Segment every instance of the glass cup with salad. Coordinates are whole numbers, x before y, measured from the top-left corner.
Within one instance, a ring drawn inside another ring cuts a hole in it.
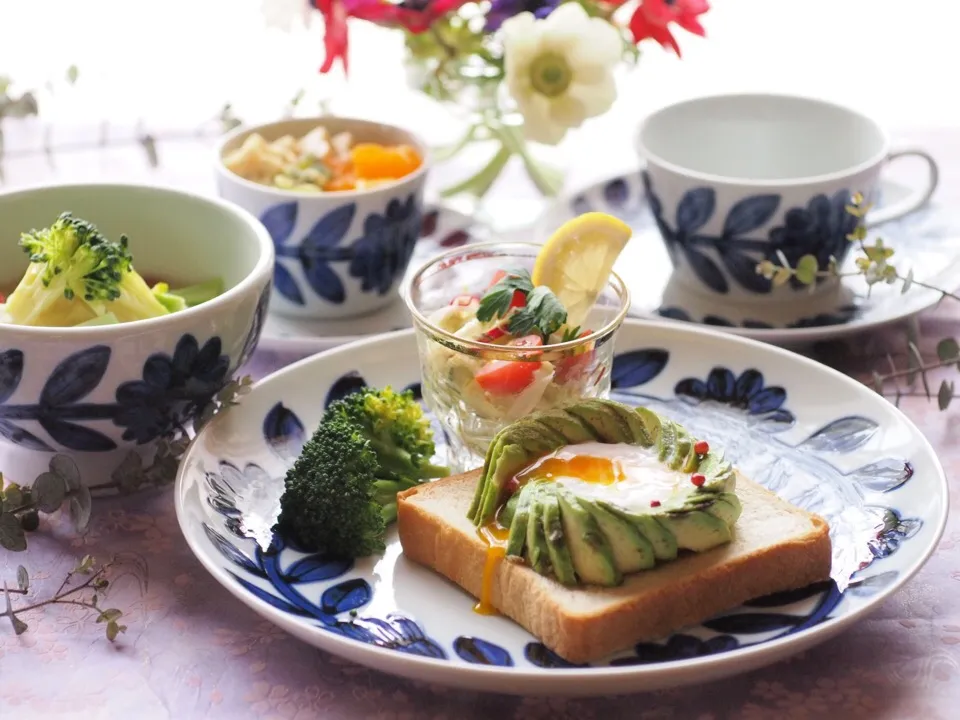
[[[615,335],[629,308],[629,292],[620,277],[605,265],[601,276],[590,277],[589,263],[570,263],[588,273],[586,280],[549,264],[560,259],[540,258],[548,264],[547,274],[554,278],[550,285],[536,284],[538,257],[543,246],[530,243],[482,243],[440,255],[413,273],[402,292],[411,312],[417,337],[424,400],[436,415],[450,442],[448,464],[459,472],[481,466],[489,444],[501,428],[530,413],[560,407],[580,398],[608,396]]]

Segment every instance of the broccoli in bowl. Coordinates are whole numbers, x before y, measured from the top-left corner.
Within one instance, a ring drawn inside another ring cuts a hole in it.
[[[64,211],[50,227],[21,234],[19,245],[28,256],[30,263],[22,278],[9,295],[0,294],[0,323],[40,327],[72,327],[113,324],[154,318],[181,311],[215,298],[223,292],[223,281],[218,279],[173,291],[166,282],[156,282],[151,286],[134,268],[127,237],[123,235],[116,241],[109,239],[91,223]]]

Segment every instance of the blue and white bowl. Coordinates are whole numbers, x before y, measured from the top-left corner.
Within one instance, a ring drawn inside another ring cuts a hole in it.
[[[0,323],[0,467],[12,479],[26,483],[46,469],[53,453],[72,455],[86,480],[100,484],[132,449],[148,458],[158,439],[189,423],[255,350],[269,302],[274,250],[268,234],[252,215],[221,201],[172,190],[140,186],[96,184],[45,187],[0,194],[0,291],[8,292],[16,286],[29,263],[18,243],[21,231],[50,226],[64,210],[93,223],[111,239],[127,234],[137,270],[147,279],[184,286],[220,276],[227,290],[219,297],[196,307],[164,317],[116,325],[70,328],[24,327]]]
[[[215,162],[219,195],[254,214],[267,229],[275,247],[273,312],[287,317],[324,320],[363,316],[399,300],[398,285],[405,273],[421,230],[424,186],[429,167],[428,148],[418,137],[400,128],[358,119],[324,117],[288,120],[239,129],[226,136],[217,147]],[[241,146],[248,136],[257,132],[269,142],[288,135],[299,138],[322,124],[332,135],[347,130],[357,141],[410,145],[417,149],[424,161],[416,171],[396,181],[367,190],[309,193],[280,189],[248,181],[227,169],[222,160],[227,154]]]

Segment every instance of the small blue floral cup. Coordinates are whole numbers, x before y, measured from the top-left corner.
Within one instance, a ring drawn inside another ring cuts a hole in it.
[[[804,254],[816,256],[820,271],[828,270],[831,257],[842,263],[851,245],[848,238],[860,221],[846,210],[854,193],[874,200],[883,166],[896,157],[915,156],[925,160],[929,169],[928,181],[903,200],[870,212],[865,221],[871,226],[912,212],[927,202],[937,186],[938,168],[932,157],[919,150],[890,151],[885,131],[872,119],[838,105],[800,97],[757,94],[704,97],[672,105],[651,114],[642,124],[637,135],[637,150],[646,164],[642,175],[647,199],[674,266],[673,285],[721,303],[742,305],[779,302],[803,316],[809,303],[823,303],[823,294],[840,291],[837,278],[821,277],[812,291],[795,280],[777,288],[755,270],[764,259],[781,265],[783,256],[793,267]]]
[[[362,316],[380,309],[399,299],[399,283],[404,276],[420,232],[424,187],[429,167],[428,148],[419,138],[401,128],[357,119],[324,117],[287,120],[239,129],[226,136],[217,147],[215,161],[219,195],[258,217],[273,239],[276,255],[270,311],[289,317],[325,320]],[[321,124],[332,134],[349,131],[355,141],[410,145],[418,150],[423,161],[419,169],[395,182],[365,190],[312,193],[281,189],[249,181],[228,170],[222,161],[225,156],[242,145],[248,136],[256,132],[269,142],[288,135],[299,139]]]

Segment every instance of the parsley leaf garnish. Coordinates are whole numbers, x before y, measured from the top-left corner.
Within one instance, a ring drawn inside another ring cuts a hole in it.
[[[538,286],[528,293],[526,306],[517,310],[511,318],[507,328],[512,335],[521,336],[537,331],[545,340],[554,333],[566,322],[567,312],[563,305],[554,293],[547,286]]]
[[[482,322],[487,322],[497,317],[502,317],[507,314],[515,291],[519,290],[526,295],[530,294],[534,289],[529,272],[524,269],[507,271],[505,276],[489,289],[481,300],[476,313],[476,318]]]

